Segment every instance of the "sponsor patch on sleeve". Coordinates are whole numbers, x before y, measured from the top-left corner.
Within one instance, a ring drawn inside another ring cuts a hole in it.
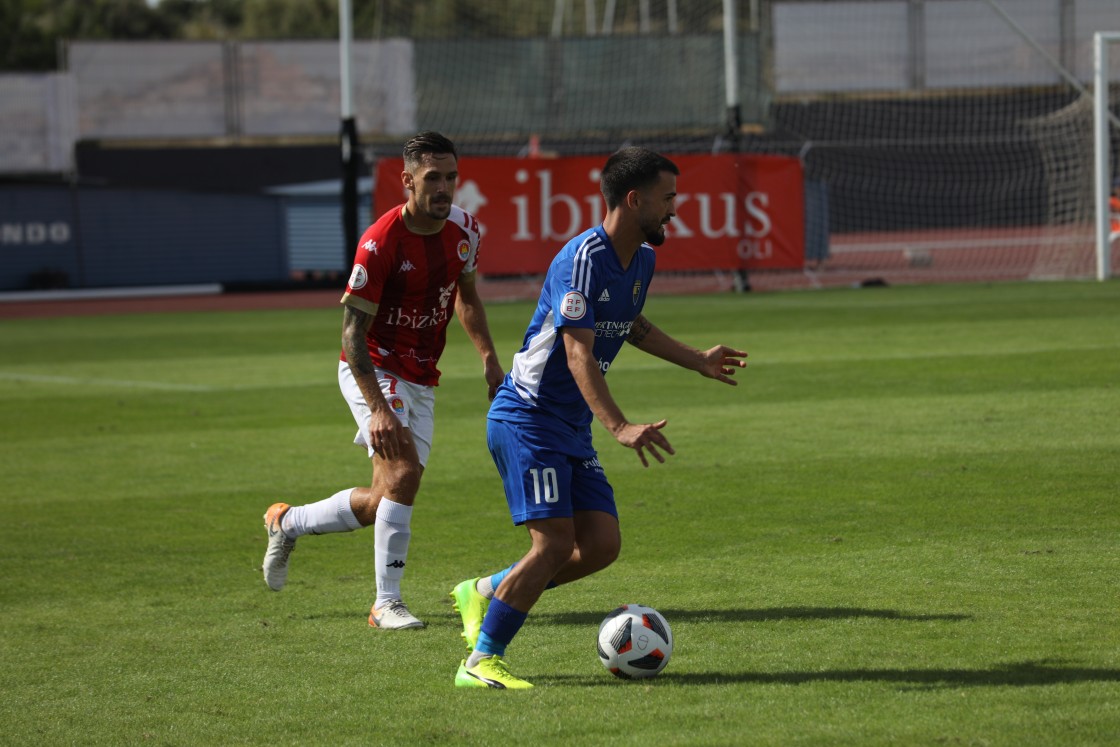
[[[560,311],[563,317],[572,320],[579,320],[585,316],[587,309],[587,305],[586,300],[582,293],[575,291],[570,291],[564,297],[562,301]]]
[[[362,288],[367,284],[368,278],[366,268],[360,264],[355,264],[349,280],[349,285],[352,290],[358,290]]]

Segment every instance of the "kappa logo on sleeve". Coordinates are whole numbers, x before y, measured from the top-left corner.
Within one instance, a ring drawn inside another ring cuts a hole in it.
[[[352,273],[349,280],[349,285],[352,290],[358,290],[364,287],[368,281],[368,277],[366,269],[362,264],[356,264],[353,269]]]
[[[579,320],[585,316],[587,309],[587,305],[586,300],[582,293],[575,291],[570,291],[564,297],[562,301],[560,311],[563,317],[572,320]]]

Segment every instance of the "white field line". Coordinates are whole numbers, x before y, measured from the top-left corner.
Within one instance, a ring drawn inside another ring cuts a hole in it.
[[[26,374],[0,371],[0,380],[19,381],[40,384],[57,384],[75,386],[104,386],[131,389],[141,389],[167,391],[198,392],[217,392],[220,388],[203,385],[170,383],[170,382],[106,379],[90,377],[79,377],[33,374]]]
[[[1120,350],[1120,344],[1101,343],[1070,346],[1023,346],[1007,350],[990,349],[953,350],[949,349],[931,351],[864,353],[809,354],[802,356],[768,356],[764,353],[749,354],[747,358],[748,369],[758,366],[827,363],[849,363],[906,360],[917,360],[960,357],[964,358],[1018,355],[1057,354],[1104,350]],[[619,371],[675,370],[675,365],[652,358],[647,361],[635,362],[625,361],[618,363]],[[445,373],[444,378],[466,378],[462,373],[449,376]]]
[[[1102,343],[1059,347],[1047,346],[1025,347],[1003,350],[981,349],[969,350],[945,350],[918,352],[888,352],[865,354],[859,353],[768,357],[764,352],[747,356],[748,368],[763,366],[841,362],[845,363],[900,360],[933,359],[951,357],[988,357],[994,355],[1055,354],[1102,350],[1118,350],[1118,344]],[[220,385],[187,384],[153,381],[106,379],[91,377],[76,377],[8,372],[0,371],[0,381],[23,381],[31,383],[83,386],[101,386],[150,390],[207,393],[264,389],[336,386],[329,376],[320,381],[295,382],[284,384],[269,383],[255,384]],[[619,371],[669,371],[677,368],[673,364],[653,358],[647,360],[621,361]],[[475,379],[483,383],[482,372],[453,371],[444,371],[441,379],[445,381]]]
[[[841,240],[830,243],[830,252],[837,254],[864,252],[895,252],[909,250],[997,249],[1002,248],[1030,247],[1087,243],[1089,239],[1074,236],[1044,237],[985,238],[960,238],[930,239],[909,241],[905,240],[883,241],[854,241],[850,243]]]

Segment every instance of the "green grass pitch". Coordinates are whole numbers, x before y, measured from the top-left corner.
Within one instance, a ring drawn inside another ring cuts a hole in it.
[[[447,593],[455,583],[517,560],[528,544],[523,531],[511,526],[484,437],[485,395],[480,366],[460,327],[453,323],[438,393],[436,444],[417,506],[405,593],[428,629],[394,634],[369,629],[365,620],[372,593],[372,531],[299,540],[285,591],[269,593],[258,571],[266,542],[260,515],[273,502],[307,503],[368,480],[368,468],[334,381],[341,315],[338,310],[221,312],[0,321],[0,516],[0,743],[21,745],[444,744],[615,745],[1106,745],[1120,738],[1120,284],[1111,282],[905,287],[694,297],[652,296],[645,314],[670,334],[701,347],[727,342],[750,351],[750,365],[729,388],[627,348],[607,377],[624,411],[634,420],[664,419],[677,455],[648,469],[595,426],[601,458],[616,489],[625,540],[620,560],[599,575],[546,593],[509,652],[514,672],[538,685],[527,692],[463,691],[451,684],[463,649]],[[645,683],[614,680],[595,658],[595,633],[601,616],[624,601],[654,605],[673,625],[677,650],[663,675]],[[505,365],[520,342],[531,304],[490,304],[491,326]]]

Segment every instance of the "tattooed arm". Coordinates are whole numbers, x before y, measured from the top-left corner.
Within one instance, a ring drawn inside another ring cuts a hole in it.
[[[378,309],[374,304],[370,314],[347,303],[344,307],[342,331],[342,348],[355,380],[371,412],[370,442],[376,451],[385,459],[393,459],[400,456],[404,427],[392,411],[382,393],[374,365],[369,353],[367,335]]]

